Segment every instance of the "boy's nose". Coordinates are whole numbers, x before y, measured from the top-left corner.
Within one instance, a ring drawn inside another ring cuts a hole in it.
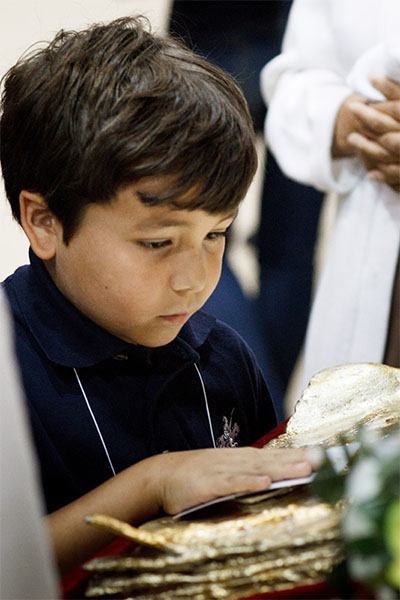
[[[175,266],[175,268],[171,275],[170,282],[172,289],[177,292],[186,292],[184,291],[200,292],[205,288],[207,280],[207,274],[204,257],[203,257],[201,252],[186,252],[181,255],[178,262]]]

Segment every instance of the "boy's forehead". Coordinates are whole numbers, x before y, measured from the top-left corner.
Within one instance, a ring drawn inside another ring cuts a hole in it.
[[[191,215],[195,214],[195,211],[191,211],[183,208],[181,209],[174,207],[164,206],[162,207],[149,207],[149,213],[145,217],[140,219],[137,224],[140,229],[143,230],[155,228],[161,228],[187,226],[191,224]],[[233,219],[235,215],[231,212],[229,213],[215,213],[217,214],[206,213],[209,217],[215,221],[215,225]],[[154,210],[158,208],[160,210]]]
[[[134,186],[134,192],[138,197],[144,201],[153,199],[156,200],[155,204],[161,204],[160,198],[170,195],[179,186],[177,177],[169,176],[160,176],[156,177],[148,177],[140,179]],[[188,206],[197,198],[201,192],[203,187],[202,183],[199,181],[186,190],[182,193],[171,196],[171,201],[164,203],[172,209],[180,210]]]
[[[171,187],[175,186],[177,181],[177,177],[170,175],[160,175],[156,176],[143,177],[131,185],[131,187],[138,191],[142,191],[146,193],[162,194],[169,190]]]
[[[146,177],[132,184],[123,191],[130,194],[142,204],[144,211],[143,218],[140,223],[144,226],[154,226],[155,221],[166,225],[177,225],[184,224],[186,217],[194,211],[190,208],[190,201],[195,200],[201,191],[201,184],[195,185],[181,195],[166,202],[161,200],[176,184],[176,179],[170,176]],[[238,208],[213,213],[203,210],[209,215],[215,217],[217,221],[221,221],[235,218],[238,212]]]

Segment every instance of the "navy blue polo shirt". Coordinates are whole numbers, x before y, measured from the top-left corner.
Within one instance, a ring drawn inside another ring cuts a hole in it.
[[[40,464],[44,492],[49,512],[61,507],[94,488],[112,476],[112,467],[117,473],[138,461],[160,452],[212,447],[213,443],[204,395],[204,383],[214,438],[222,443],[228,437],[241,446],[250,444],[274,427],[276,422],[272,401],[253,354],[235,331],[221,322],[200,311],[185,324],[177,338],[167,345],[152,349],[127,343],[101,328],[76,309],[58,290],[41,261],[31,252],[31,264],[20,268],[3,283],[11,308],[15,326],[17,353]]]

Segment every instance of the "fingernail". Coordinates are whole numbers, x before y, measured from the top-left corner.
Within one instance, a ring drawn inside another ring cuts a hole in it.
[[[306,456],[309,461],[314,469],[320,467],[322,463],[324,460],[324,452],[322,448],[317,446],[312,446],[314,447],[307,447],[306,450]]]

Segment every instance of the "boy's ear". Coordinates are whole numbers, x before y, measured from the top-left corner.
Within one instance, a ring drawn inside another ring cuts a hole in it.
[[[59,237],[62,232],[61,225],[53,213],[49,209],[45,200],[41,194],[36,193],[23,190],[20,194],[19,199],[21,224],[30,242],[32,249],[37,256],[43,260],[49,260],[55,257]]]

